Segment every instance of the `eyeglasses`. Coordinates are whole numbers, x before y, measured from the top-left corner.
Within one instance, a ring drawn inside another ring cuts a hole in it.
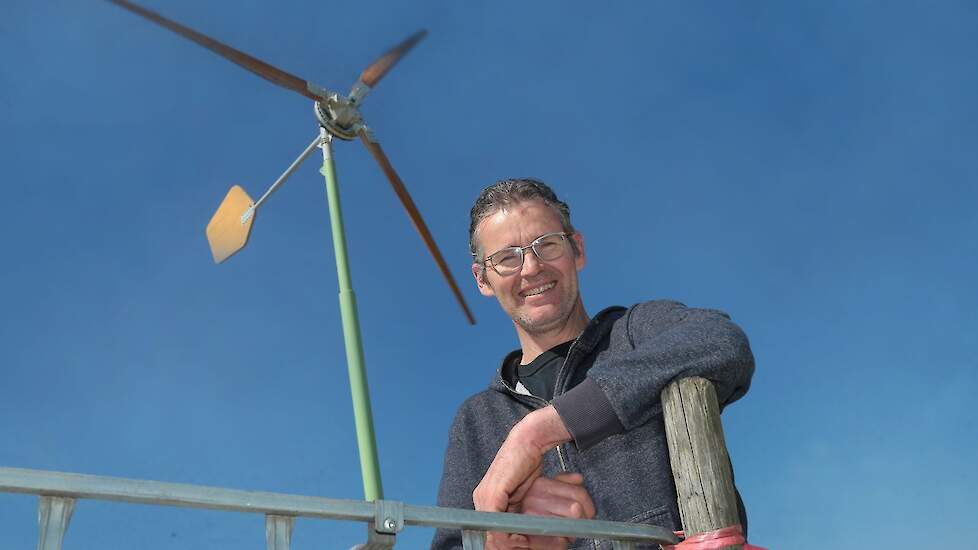
[[[503,276],[512,274],[520,270],[523,265],[526,250],[531,249],[540,261],[553,261],[563,256],[566,250],[565,243],[571,234],[563,232],[545,233],[523,248],[517,246],[505,248],[487,256],[487,258],[481,263],[490,265],[499,275]]]

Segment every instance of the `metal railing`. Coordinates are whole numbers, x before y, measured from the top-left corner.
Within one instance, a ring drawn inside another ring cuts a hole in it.
[[[25,493],[40,496],[38,550],[60,550],[77,499],[90,499],[264,514],[266,518],[266,542],[268,550],[289,550],[295,517],[367,522],[368,542],[353,547],[358,550],[387,550],[393,547],[397,533],[409,525],[462,530],[464,550],[483,550],[486,531],[492,531],[612,540],[614,550],[632,550],[635,544],[675,544],[678,540],[670,530],[656,526],[596,520],[577,520],[506,513],[491,513],[460,509],[410,505],[391,500],[359,501],[265,492],[254,492],[205,486],[38,470],[0,467],[0,492]]]

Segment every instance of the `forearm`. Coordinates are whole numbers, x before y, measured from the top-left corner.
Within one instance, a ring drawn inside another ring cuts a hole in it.
[[[609,436],[642,425],[653,416],[661,413],[660,392],[674,379],[691,376],[701,376],[712,381],[715,385],[721,406],[737,399],[747,391],[754,367],[753,356],[744,332],[723,313],[710,310],[691,309],[677,303],[649,303],[633,307],[624,323],[612,333],[612,346],[591,368],[583,382],[555,399],[553,403],[580,449],[587,448]]]

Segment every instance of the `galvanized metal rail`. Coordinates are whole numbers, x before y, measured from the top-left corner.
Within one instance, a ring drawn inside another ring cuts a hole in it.
[[[0,492],[22,493],[39,495],[39,550],[60,550],[77,499],[90,499],[264,514],[266,518],[266,541],[268,550],[289,550],[295,517],[367,522],[368,526],[368,542],[353,547],[359,550],[385,550],[393,547],[396,535],[407,525],[462,529],[464,550],[483,550],[486,531],[510,532],[612,540],[615,550],[632,550],[636,543],[653,544],[674,544],[678,541],[670,530],[655,526],[595,520],[576,520],[505,513],[490,513],[459,509],[409,505],[390,500],[359,501],[265,492],[255,492],[205,486],[38,470],[0,467]]]

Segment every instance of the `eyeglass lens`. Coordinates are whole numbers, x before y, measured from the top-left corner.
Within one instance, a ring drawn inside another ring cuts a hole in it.
[[[565,235],[558,233],[543,236],[532,242],[530,246],[538,258],[544,261],[551,261],[560,258],[564,252],[564,243]],[[492,254],[489,259],[493,267],[499,272],[507,273],[520,269],[524,262],[525,249],[521,247],[511,247]]]

